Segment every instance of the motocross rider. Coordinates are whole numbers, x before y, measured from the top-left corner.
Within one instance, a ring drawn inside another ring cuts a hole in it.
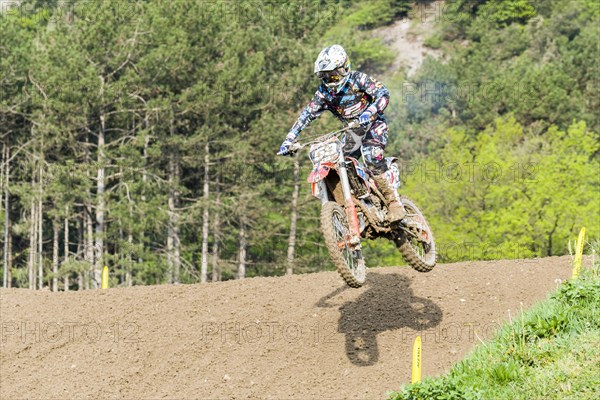
[[[331,112],[346,125],[357,120],[362,128],[349,131],[343,139],[345,154],[358,159],[362,153],[367,166],[373,174],[378,187],[388,203],[388,218],[390,222],[400,221],[407,214],[403,206],[397,199],[396,194],[385,175],[387,165],[384,156],[384,151],[388,138],[388,126],[383,113],[389,101],[389,91],[379,82],[362,72],[350,70],[350,62],[344,49],[339,45],[332,45],[322,50],[315,61],[314,72],[322,82],[311,101],[304,109],[282,143],[279,154],[288,155],[291,146],[303,130],[326,110]]]

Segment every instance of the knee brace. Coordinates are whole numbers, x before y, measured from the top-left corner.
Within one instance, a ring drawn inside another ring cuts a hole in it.
[[[387,170],[387,164],[384,157],[384,148],[380,146],[376,145],[365,145],[362,150],[364,159],[366,164],[370,171],[377,175],[385,173]]]

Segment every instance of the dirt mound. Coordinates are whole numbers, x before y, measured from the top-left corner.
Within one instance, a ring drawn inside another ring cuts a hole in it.
[[[531,260],[459,263],[438,266],[429,274],[420,274],[404,267],[369,270],[366,286],[360,289],[347,289],[339,276],[332,272],[277,278],[259,278],[204,285],[160,286],[78,292],[54,293],[14,289],[0,291],[2,332],[0,364],[0,398],[119,398],[136,399],[159,398],[346,398],[383,398],[387,390],[396,388],[410,379],[412,345],[415,335],[421,334],[423,342],[423,376],[443,373],[482,339],[490,338],[498,324],[543,298],[571,273],[570,257]]]

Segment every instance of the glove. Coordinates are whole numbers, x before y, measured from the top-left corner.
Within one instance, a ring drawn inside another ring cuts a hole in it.
[[[295,138],[292,137],[288,135],[281,145],[278,154],[280,155],[287,156],[285,155],[291,156],[291,153],[289,152],[290,148],[293,143],[295,139]]]
[[[365,110],[359,117],[359,123],[364,126],[368,125],[371,122],[372,112],[368,110]]]

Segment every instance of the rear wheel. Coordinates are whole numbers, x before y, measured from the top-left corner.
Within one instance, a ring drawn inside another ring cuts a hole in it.
[[[433,234],[423,214],[416,204],[406,196],[401,196],[401,200],[406,210],[407,229],[410,233],[404,232],[401,239],[397,239],[396,243],[405,260],[416,270],[420,272],[429,272],[436,266],[436,246]]]
[[[349,286],[356,288],[362,286],[366,278],[366,268],[361,250],[353,247],[350,243],[351,234],[345,211],[341,206],[332,201],[324,203],[321,210],[321,226],[327,248],[330,256],[337,270]]]

